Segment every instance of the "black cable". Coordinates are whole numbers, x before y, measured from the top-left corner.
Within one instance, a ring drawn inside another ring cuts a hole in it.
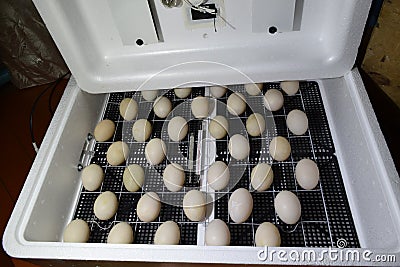
[[[56,81],[56,82],[51,91],[50,95],[48,99],[48,105],[49,111],[53,117],[54,114],[54,111],[52,107],[52,99],[55,92],[55,90],[59,84],[60,84],[62,80],[66,75],[70,74],[70,72],[67,72],[66,74],[61,77],[57,80]]]

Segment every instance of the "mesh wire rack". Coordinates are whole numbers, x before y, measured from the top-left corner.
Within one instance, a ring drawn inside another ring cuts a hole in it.
[[[160,119],[152,111],[153,102],[144,100],[139,92],[110,93],[101,119],[110,119],[116,123],[116,130],[112,139],[107,142],[95,142],[93,149],[93,156],[89,162],[101,165],[106,175],[101,187],[97,191],[89,192],[82,187],[73,217],[83,219],[89,223],[91,230],[89,242],[106,242],[108,234],[114,224],[124,221],[131,225],[135,234],[134,243],[145,244],[153,243],[154,234],[161,223],[170,220],[177,222],[181,232],[180,244],[191,245],[204,245],[204,230],[212,219],[217,218],[226,222],[231,232],[231,246],[255,246],[254,236],[258,225],[266,221],[274,223],[280,231],[283,246],[294,247],[335,247],[338,240],[345,239],[348,247],[360,247],[356,231],[347,198],[320,92],[317,81],[300,82],[300,89],[296,95],[290,96],[284,94],[284,107],[277,112],[270,112],[263,107],[263,96],[249,96],[242,85],[229,86],[227,93],[216,102],[211,116],[220,115],[226,116],[230,125],[229,135],[237,133],[246,135],[245,120],[254,112],[262,114],[266,121],[267,129],[260,137],[249,137],[251,149],[247,162],[234,160],[228,153],[228,137],[218,140],[210,139],[207,127],[210,119],[201,120],[195,119],[191,113],[190,104],[194,97],[210,95],[208,88],[194,88],[186,99],[177,98],[172,90],[163,90],[162,94],[171,100],[174,108],[166,119]],[[134,142],[131,129],[135,120],[143,118],[149,120],[153,127],[151,138],[161,138],[166,141],[168,158],[154,168],[147,163],[144,153],[146,142]],[[182,207],[171,203],[181,203],[185,193],[193,189],[200,189],[213,197],[211,216],[201,223],[191,222],[184,214]],[[301,202],[302,214],[298,224],[288,225],[281,221],[274,210],[274,198],[281,190],[289,190],[296,194]],[[228,213],[228,201],[231,193],[238,188],[245,188],[251,191],[254,203],[252,214],[246,222],[239,224],[232,222]],[[296,163],[303,158],[310,158],[317,163],[320,173],[320,181],[314,190],[305,190],[298,186],[294,174]],[[227,188],[215,192],[206,184],[203,170],[217,159],[229,164],[231,178]],[[136,214],[136,205],[141,196],[148,191],[156,191],[162,202],[160,214],[155,221],[149,223],[140,221]],[[113,191],[119,200],[119,206],[116,215],[108,221],[99,221],[93,213],[93,205],[98,195],[105,191]],[[274,174],[273,183],[268,190],[261,192],[253,191],[250,184],[250,173],[255,164],[265,162],[271,164]],[[186,177],[183,189],[178,192],[170,192],[165,188],[161,175],[166,165],[171,162],[178,163],[184,168]],[[128,192],[123,185],[122,176],[126,166],[133,163],[141,165],[145,171],[145,182],[143,188],[137,192]],[[269,141],[276,135],[285,136],[292,146],[292,154],[286,161],[278,162],[272,159],[268,151]],[[309,129],[304,135],[295,136],[286,128],[286,116],[293,109],[303,110],[307,115],[309,122]],[[130,156],[122,166],[112,166],[107,163],[106,154],[108,147],[115,141],[124,140],[130,147]],[[173,142],[169,140],[166,128],[167,122],[175,116],[182,116],[188,121],[189,131],[185,139],[180,142]],[[247,110],[237,118],[227,112],[225,105],[232,91],[241,92],[246,98]],[[139,103],[139,112],[136,119],[129,122],[123,120],[119,113],[119,102],[128,96],[133,98]],[[201,160],[191,163],[189,159],[190,147],[195,147],[193,158],[208,157],[206,161]],[[280,89],[279,83],[265,83],[263,89],[264,93],[270,89]],[[198,147],[213,147],[212,153],[202,155]]]

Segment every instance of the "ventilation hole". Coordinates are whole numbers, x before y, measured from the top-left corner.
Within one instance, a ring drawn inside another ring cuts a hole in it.
[[[268,32],[271,34],[275,34],[278,30],[275,26],[271,26],[270,28],[269,26]]]
[[[145,42],[141,39],[137,39],[136,42],[136,43],[138,46],[142,46],[144,43]]]

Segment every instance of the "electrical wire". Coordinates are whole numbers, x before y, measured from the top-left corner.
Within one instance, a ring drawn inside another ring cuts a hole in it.
[[[48,99],[48,105],[49,111],[53,117],[54,114],[54,111],[52,107],[52,102],[53,96],[57,87],[61,82],[63,78],[62,76],[60,80],[60,78],[56,80],[56,82],[51,91],[50,95]],[[70,73],[68,71],[64,77],[68,74]]]

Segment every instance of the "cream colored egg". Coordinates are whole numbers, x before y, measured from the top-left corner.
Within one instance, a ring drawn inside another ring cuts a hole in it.
[[[278,161],[284,161],[289,158],[291,152],[291,148],[290,144],[286,138],[279,136],[277,136],[272,139],[269,146],[269,151],[272,158]]]
[[[246,109],[246,98],[240,93],[237,92],[230,95],[227,100],[227,111],[233,115],[237,115],[238,116],[242,114]]]
[[[199,96],[195,98],[194,98],[191,104],[191,109],[192,113],[195,118],[202,119],[208,117],[209,113],[209,100],[207,97]]]
[[[145,194],[139,199],[136,210],[138,218],[142,221],[147,222],[149,222],[154,221],[158,216],[160,212],[161,206],[161,204],[159,196],[154,192],[149,192]]]
[[[145,142],[150,136],[152,132],[152,126],[150,122],[145,119],[138,119],[133,125],[132,130],[132,134],[134,139],[139,142]]]
[[[256,247],[257,246],[280,247],[281,243],[281,239],[279,231],[277,227],[273,224],[269,222],[265,222],[261,224],[260,224],[256,231],[255,236]]]
[[[172,164],[168,164],[164,170],[163,174],[163,178],[164,184],[169,191],[176,192],[182,189],[183,186],[185,181],[185,174],[183,169],[181,165],[174,163],[170,163]]]
[[[81,177],[83,186],[86,190],[90,191],[94,191],[98,189],[101,185],[104,179],[104,172],[102,168],[99,165],[95,164],[90,164],[82,170],[82,172]]]
[[[307,132],[308,126],[308,120],[307,116],[303,111],[295,109],[295,110],[290,111],[287,117],[286,121],[288,129],[294,134],[297,135],[302,135]]]
[[[167,151],[166,145],[165,145],[164,141],[158,138],[154,138],[149,141],[146,145],[145,150],[145,156],[148,162],[152,165],[157,165],[161,163],[164,159],[166,155]]]
[[[175,222],[171,221],[166,221],[159,226],[155,234],[154,239],[154,244],[159,245],[178,245],[180,241],[180,231],[179,227]]]
[[[176,142],[180,141],[186,137],[189,128],[187,122],[183,117],[177,116],[173,118],[172,118],[168,124],[168,134],[171,140]]]
[[[246,221],[250,216],[252,212],[253,206],[253,200],[251,195],[248,190],[247,190],[243,188],[240,188],[234,191],[229,199],[228,206],[228,212],[231,219],[236,223],[242,223]]]
[[[236,134],[231,137],[229,141],[228,148],[230,155],[234,158],[238,160],[242,160],[249,156],[250,152],[250,146],[248,140],[243,136],[239,134]]]
[[[215,139],[220,139],[225,137],[228,131],[229,125],[228,120],[223,116],[217,115],[219,116],[215,116],[210,122],[209,127],[209,131],[212,137],[217,138]]]
[[[251,173],[251,184],[253,188],[257,191],[264,191],[268,189],[271,185],[273,181],[274,176],[273,171],[270,165],[266,163],[258,163],[253,169]]]
[[[293,193],[289,191],[282,191],[275,197],[274,204],[275,210],[280,219],[287,224],[295,224],[299,219],[301,215],[301,205],[299,200],[297,196]]]
[[[215,161],[210,167],[207,172],[207,181],[211,188],[215,190],[221,190],[225,188],[228,184],[230,179],[230,172],[228,167],[224,162],[220,161]]]
[[[185,214],[189,220],[194,221],[201,221],[205,218],[206,212],[206,201],[203,193],[197,190],[192,190],[185,194],[185,195],[183,199],[183,209]]]
[[[255,96],[261,94],[263,86],[263,84],[261,83],[250,83],[252,84],[247,84],[245,85],[245,89],[248,94],[252,96]]]
[[[282,108],[284,103],[284,99],[282,93],[278,90],[274,89],[270,89],[265,93],[264,98],[264,104],[266,108],[270,111],[276,111]]]
[[[250,115],[246,121],[246,127],[247,131],[250,136],[259,136],[264,132],[266,127],[266,123],[265,120],[261,114],[257,113],[254,113]]]
[[[64,231],[63,236],[63,242],[78,243],[86,243],[89,239],[90,234],[90,230],[88,225],[87,222],[80,219],[75,219],[68,224]]]
[[[187,97],[191,94],[192,90],[192,88],[177,88],[173,90],[175,91],[174,92],[177,97],[182,99]]]
[[[108,220],[113,217],[116,213],[118,208],[118,202],[117,198],[113,192],[107,191],[99,195],[96,199],[94,205],[94,213],[97,218],[101,220]]]
[[[107,151],[106,156],[107,162],[111,165],[116,166],[121,164],[126,161],[126,160],[129,156],[130,151],[128,146],[125,142],[119,141],[117,141],[110,145],[110,146]]]
[[[227,88],[222,86],[211,86],[210,88],[210,92],[213,97],[218,98],[222,97],[226,92],[227,90]]]
[[[126,189],[130,192],[135,192],[139,190],[143,185],[144,184],[145,174],[143,169],[140,165],[136,164],[132,164],[125,168],[123,175],[123,183]]]
[[[231,238],[229,229],[225,222],[219,219],[215,219],[209,223],[206,229],[205,236],[205,241],[206,245],[211,246],[228,246],[230,243],[230,238]]]
[[[299,185],[303,188],[309,190],[313,189],[317,186],[319,179],[319,169],[316,163],[313,161],[309,159],[302,159],[297,163],[295,171],[296,177],[296,179]]]
[[[113,121],[106,119],[101,121],[97,124],[97,125],[94,130],[94,136],[96,141],[100,142],[104,142],[112,138],[114,134],[115,130],[115,124]]]
[[[130,244],[133,242],[134,238],[134,234],[132,228],[128,223],[124,222],[121,222],[117,224],[113,226],[113,227],[109,233],[107,239],[107,243],[114,244]]]
[[[298,92],[299,88],[299,81],[282,81],[280,84],[280,86],[285,93],[291,96],[292,95],[294,95]]]
[[[158,95],[159,91],[157,90],[146,90],[141,92],[143,98],[147,101],[152,101],[156,99]]]
[[[160,118],[166,118],[171,111],[172,109],[172,104],[170,100],[167,97],[161,96],[154,101],[153,108],[155,114]]]
[[[119,106],[120,114],[125,120],[130,121],[134,119],[137,115],[138,111],[138,105],[136,101],[134,99],[130,98],[124,98],[120,103],[120,108]]]

